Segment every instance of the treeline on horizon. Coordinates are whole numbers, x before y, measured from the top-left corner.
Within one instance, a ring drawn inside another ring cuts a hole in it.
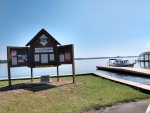
[[[7,60],[0,60],[0,63],[7,63]]]
[[[90,59],[103,59],[116,58],[127,58],[140,57],[138,56],[119,56],[115,57],[96,57],[84,58],[75,58],[75,60],[79,60]]]
[[[75,58],[75,60],[79,60],[90,59],[102,59],[115,58],[126,58],[137,57],[139,56],[119,56],[115,57],[96,57],[84,58]],[[7,63],[7,60],[0,60],[0,63]]]

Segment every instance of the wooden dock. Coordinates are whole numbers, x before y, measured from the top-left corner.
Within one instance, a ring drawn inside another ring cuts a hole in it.
[[[127,73],[136,74],[144,76],[149,76],[150,78],[150,70],[146,69],[137,68],[129,67],[119,67],[105,66],[96,66],[97,69],[104,70],[115,71]]]

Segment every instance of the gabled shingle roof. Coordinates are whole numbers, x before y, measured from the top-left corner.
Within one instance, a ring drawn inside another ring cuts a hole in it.
[[[61,45],[58,41],[51,36],[45,29],[41,29],[28,43],[25,45],[27,46],[31,45],[43,34],[47,36],[49,38],[54,42],[59,45]]]

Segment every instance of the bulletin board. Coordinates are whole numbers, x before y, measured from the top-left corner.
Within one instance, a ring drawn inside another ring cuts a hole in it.
[[[8,63],[10,67],[18,67],[25,66],[29,66],[29,47],[12,47],[8,46],[7,49],[8,54],[7,52],[8,56],[7,54],[8,59],[7,57],[8,60]]]
[[[73,44],[68,45],[58,46],[59,62],[59,64],[72,64],[74,60],[74,53]]]

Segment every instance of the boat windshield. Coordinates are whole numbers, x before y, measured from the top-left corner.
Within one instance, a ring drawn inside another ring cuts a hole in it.
[[[123,64],[128,63],[128,60],[117,60],[112,63],[114,64]]]

